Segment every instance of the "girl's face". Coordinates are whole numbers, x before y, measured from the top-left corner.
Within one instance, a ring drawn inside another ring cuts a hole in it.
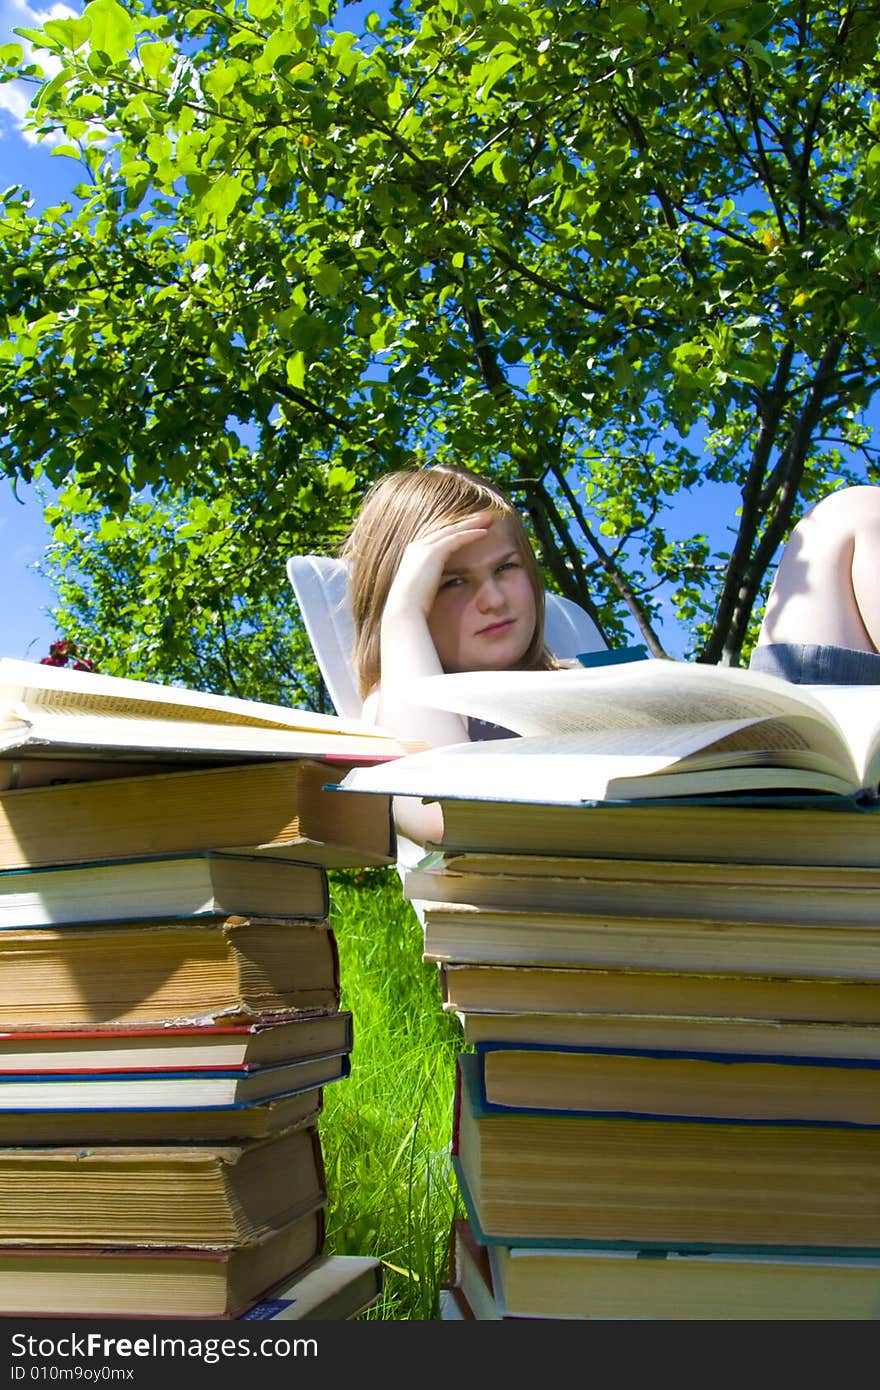
[[[509,518],[497,516],[486,536],[455,551],[446,564],[428,620],[429,630],[444,671],[499,670],[514,668],[529,648],[537,618],[535,598]]]

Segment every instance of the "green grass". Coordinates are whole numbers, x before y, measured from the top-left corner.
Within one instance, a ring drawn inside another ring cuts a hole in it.
[[[382,1319],[428,1320],[437,1317],[437,1292],[447,1273],[449,1233],[453,1217],[462,1211],[449,1159],[455,1056],[464,1044],[456,1016],[442,1013],[437,966],[422,961],[422,931],[412,907],[402,899],[400,883],[394,870],[331,875],[331,921],[339,946],[342,1007],[353,1012],[354,1040],[351,1076],[326,1088],[320,1130],[329,1192],[327,1252],[374,1254],[385,1263],[385,1297],[367,1316]]]

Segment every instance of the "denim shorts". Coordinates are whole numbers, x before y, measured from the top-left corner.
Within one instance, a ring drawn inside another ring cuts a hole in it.
[[[775,643],[757,646],[752,653],[749,669],[779,677],[793,683],[854,685],[871,684],[880,685],[880,654],[831,645],[787,643]]]

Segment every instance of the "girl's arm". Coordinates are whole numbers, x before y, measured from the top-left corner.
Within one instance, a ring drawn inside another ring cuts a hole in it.
[[[436,803],[422,804],[414,797],[394,797],[392,801],[394,821],[398,832],[421,846],[428,841],[441,840],[443,831],[443,820],[441,808]],[[377,723],[380,692],[378,687],[367,696],[362,709],[362,719],[371,724]]]
[[[439,529],[415,540],[407,547],[389,592],[380,626],[380,655],[381,677],[378,704],[378,722],[399,736],[417,738],[436,746],[466,741],[468,737],[466,721],[453,713],[414,706],[406,702],[406,687],[413,678],[442,673],[442,667],[429,631],[428,620],[449,558],[459,549],[486,536],[492,521],[491,514],[481,514]]]
[[[380,626],[380,658],[381,680],[379,689],[368,697],[363,713],[399,736],[421,739],[435,747],[468,740],[466,721],[453,713],[409,705],[405,698],[406,685],[415,677],[443,673],[427,622],[442,580],[445,564],[456,550],[487,535],[492,515],[470,517],[417,539],[407,547],[387,599]],[[443,832],[442,808],[436,803],[422,804],[414,798],[396,797],[393,803],[395,823],[400,833],[420,844],[441,839]]]

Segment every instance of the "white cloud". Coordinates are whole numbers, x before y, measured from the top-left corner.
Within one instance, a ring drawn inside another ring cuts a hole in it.
[[[30,28],[41,27],[49,19],[77,17],[83,12],[84,4],[72,5],[56,2],[46,7],[34,7],[25,0],[0,0],[0,43],[14,42],[21,43],[27,56],[34,52],[32,45],[12,31],[18,27]],[[35,136],[24,128],[33,94],[32,89],[24,83],[12,82],[0,86],[0,113],[5,113],[5,118],[0,119],[0,138],[7,138],[10,134],[30,145],[37,143]],[[40,49],[35,59],[47,76],[52,76],[60,64],[51,56]],[[50,138],[46,143],[58,143]]]
[[[29,104],[29,97],[20,83],[10,83],[0,86],[0,110],[6,111],[10,115],[17,126],[21,125],[25,119]]]

